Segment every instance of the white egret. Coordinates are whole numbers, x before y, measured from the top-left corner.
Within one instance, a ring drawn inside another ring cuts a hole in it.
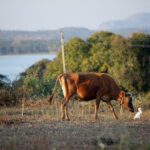
[[[135,120],[136,119],[140,119],[142,114],[142,109],[140,108],[138,108],[138,112],[135,114],[134,119]]]

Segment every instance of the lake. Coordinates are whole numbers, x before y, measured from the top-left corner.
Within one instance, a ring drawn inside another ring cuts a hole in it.
[[[43,59],[53,60],[56,56],[56,54],[30,54],[28,55],[0,55],[0,74],[6,75],[11,81],[12,81],[18,78],[20,73],[23,72],[29,67],[35,63]]]

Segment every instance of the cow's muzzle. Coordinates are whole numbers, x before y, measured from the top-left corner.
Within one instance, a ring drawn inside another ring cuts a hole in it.
[[[134,109],[129,109],[130,112],[134,112]]]

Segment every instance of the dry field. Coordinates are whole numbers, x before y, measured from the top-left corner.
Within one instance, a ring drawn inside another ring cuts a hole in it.
[[[136,108],[140,106],[143,108],[143,114],[141,120],[133,120],[134,115],[125,110],[120,111],[119,106],[116,102],[113,103],[119,117],[119,120],[115,120],[111,112],[107,107],[105,103],[101,103],[99,113],[99,119],[95,122],[93,118],[94,108],[94,102],[91,102],[84,106],[80,105],[81,103],[74,101],[70,102],[69,107],[69,112],[71,121],[61,121],[60,116],[60,106],[61,100],[55,100],[51,106],[46,100],[38,100],[29,102],[31,101],[26,102],[23,112],[23,117],[22,114],[22,105],[16,107],[6,108],[0,108],[0,150],[64,150],[68,150],[72,149],[78,150],[82,149],[91,150],[109,149],[120,150],[146,150],[150,149],[150,112],[149,107],[143,107],[145,106],[138,101],[135,105]]]

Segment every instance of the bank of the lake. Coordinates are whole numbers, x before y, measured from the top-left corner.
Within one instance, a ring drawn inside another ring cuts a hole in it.
[[[20,73],[23,72],[29,67],[35,63],[43,59],[53,60],[56,56],[56,54],[54,53],[43,53],[41,54],[31,54],[15,55],[0,55],[0,74],[6,75],[11,81],[17,79]]]

